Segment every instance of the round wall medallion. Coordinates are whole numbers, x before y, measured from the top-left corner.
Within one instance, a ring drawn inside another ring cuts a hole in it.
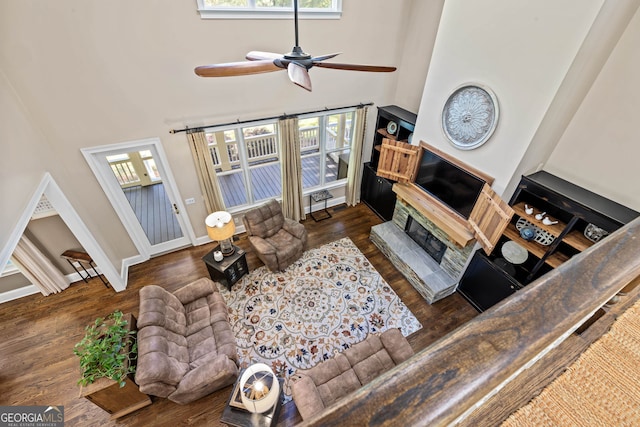
[[[442,124],[445,135],[456,148],[467,150],[477,148],[487,141],[493,133],[497,124],[498,116],[498,105],[496,97],[490,89],[474,85],[464,85],[452,93],[445,104],[442,114]]]

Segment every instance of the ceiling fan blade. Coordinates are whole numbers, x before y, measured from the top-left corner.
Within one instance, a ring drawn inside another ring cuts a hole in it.
[[[270,52],[254,51],[252,51],[248,53],[247,52],[246,59],[249,60],[253,61],[271,59],[269,60],[279,59],[283,57],[283,56],[284,55]]]
[[[320,56],[311,58],[313,62],[314,61],[324,61],[324,60],[332,58],[342,53],[343,52],[337,52],[339,53],[334,53]]]
[[[264,60],[240,62],[225,63],[208,65],[196,67],[194,71],[198,75],[202,77],[217,77],[236,76],[254,74],[277,71],[283,69],[277,65],[270,59]]]
[[[301,87],[311,92],[312,88],[310,77],[306,68],[294,62],[290,62],[287,68],[289,77],[292,82]]]
[[[363,71],[370,72],[392,72],[396,70],[396,67],[366,65],[348,64],[336,63],[318,62],[314,61],[313,66],[324,68],[338,69],[343,70]]]

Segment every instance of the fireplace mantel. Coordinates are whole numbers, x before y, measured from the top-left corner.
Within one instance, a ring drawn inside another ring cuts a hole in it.
[[[451,239],[454,242],[462,247],[466,247],[475,237],[467,220],[462,217],[436,199],[425,192],[412,183],[397,183],[393,185],[393,190],[397,195],[401,199],[413,207],[446,233]]]

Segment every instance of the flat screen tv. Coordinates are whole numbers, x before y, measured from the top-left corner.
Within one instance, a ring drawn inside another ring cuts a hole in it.
[[[448,159],[443,155],[439,155],[426,144],[421,143],[423,150],[415,184],[433,196],[463,217],[468,219],[486,180],[466,170],[455,162]]]

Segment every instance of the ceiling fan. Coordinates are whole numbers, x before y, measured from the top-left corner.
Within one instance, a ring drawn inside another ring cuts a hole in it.
[[[256,51],[249,52],[246,56],[247,61],[215,64],[199,66],[194,69],[195,73],[202,77],[217,77],[236,76],[271,72],[286,69],[290,80],[297,85],[311,92],[312,87],[308,70],[315,66],[316,67],[345,70],[373,72],[395,72],[396,67],[323,62],[340,54],[338,53],[330,54],[314,57],[303,51],[298,42],[298,0],[294,0],[295,45],[291,52],[284,54]]]

